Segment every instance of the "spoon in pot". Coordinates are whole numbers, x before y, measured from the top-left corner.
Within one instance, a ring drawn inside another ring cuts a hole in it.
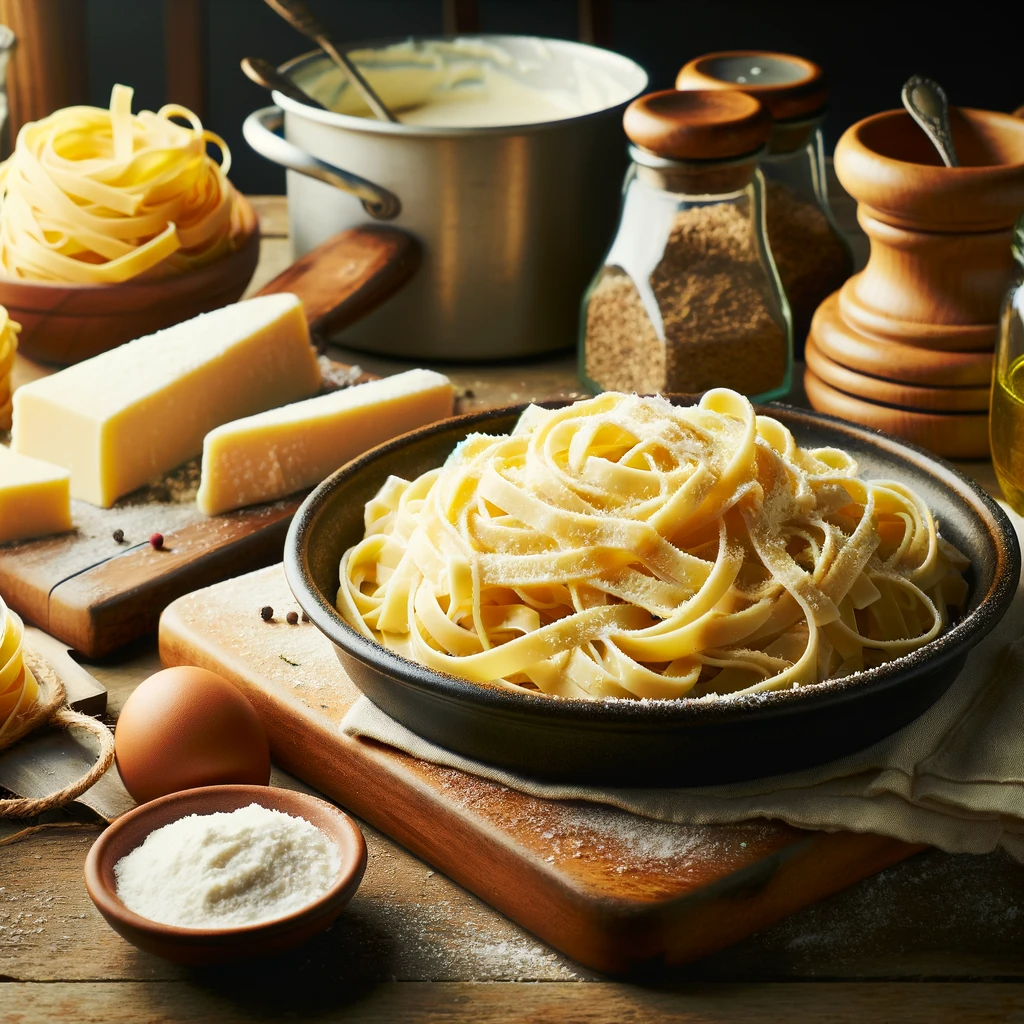
[[[290,78],[277,70],[269,61],[256,57],[245,57],[241,62],[241,68],[249,79],[269,90],[275,90],[293,100],[321,110],[327,109],[307,93]]]
[[[925,77],[914,75],[904,85],[902,91],[903,105],[932,142],[947,167],[959,167],[951,132],[947,97],[943,88],[935,81]]]
[[[382,121],[397,123],[397,119],[348,56],[337,49],[323,25],[316,19],[303,0],[265,0],[268,5],[298,31],[317,44],[335,64],[339,66],[359,92],[375,116]]]

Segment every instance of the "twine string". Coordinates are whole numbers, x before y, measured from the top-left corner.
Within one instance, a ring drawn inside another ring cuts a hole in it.
[[[114,739],[109,729],[96,719],[64,706],[66,693],[62,682],[48,662],[38,654],[25,648],[24,658],[46,696],[36,702],[36,706],[0,739],[0,751],[46,723],[62,728],[87,732],[97,741],[99,750],[97,759],[84,775],[53,793],[41,798],[16,798],[0,799],[0,818],[30,818],[50,810],[65,806],[94,784],[108,770],[114,759]]]

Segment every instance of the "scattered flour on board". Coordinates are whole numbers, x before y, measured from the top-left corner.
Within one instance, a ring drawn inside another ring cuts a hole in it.
[[[493,819],[504,830],[527,838],[528,843],[549,863],[585,858],[602,862],[610,873],[621,875],[638,870],[663,874],[667,879],[681,880],[691,873],[703,874],[710,868],[736,856],[742,844],[757,844],[778,827],[763,821],[734,826],[692,826],[654,820],[599,803],[544,800],[517,793],[495,783],[434,764],[430,769],[450,800]]]

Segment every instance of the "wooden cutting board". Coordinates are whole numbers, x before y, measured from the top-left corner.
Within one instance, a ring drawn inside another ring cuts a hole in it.
[[[287,527],[305,494],[213,517],[204,516],[194,503],[200,475],[198,458],[154,484],[120,500],[112,509],[101,509],[80,501],[71,502],[75,532],[0,547],[0,594],[23,618],[90,657],[99,657],[156,628],[161,610],[174,598],[208,584],[279,560]],[[301,297],[313,335],[349,325],[400,288],[417,269],[420,247],[410,236],[391,228],[368,227],[342,232],[302,258],[259,291],[260,295],[288,291]],[[322,358],[326,389],[373,379],[371,374],[351,374],[349,367]],[[164,536],[163,549],[155,550],[148,542],[155,532]],[[114,530],[123,530],[124,541],[114,541]]]
[[[873,835],[800,831],[778,822],[758,821],[733,826],[691,827],[651,821],[610,807],[535,798],[461,772],[420,761],[376,743],[341,736],[338,725],[360,693],[338,664],[329,641],[310,623],[287,624],[287,611],[299,611],[278,564],[185,596],[168,607],[160,621],[160,653],[164,665],[193,664],[216,670],[237,685],[253,703],[266,726],[275,762],[334,799],[558,949],[589,967],[620,974],[650,963],[680,964],[715,951],[922,849]],[[272,606],[275,620],[262,622],[260,608]]]

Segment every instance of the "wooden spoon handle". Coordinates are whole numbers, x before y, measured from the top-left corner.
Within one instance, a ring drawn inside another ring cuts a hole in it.
[[[341,232],[307,253],[261,289],[259,295],[287,292],[297,294],[303,303],[311,331],[323,335],[348,327],[376,308],[405,285],[415,272],[421,262],[421,247],[414,237],[396,228],[368,225]]]

